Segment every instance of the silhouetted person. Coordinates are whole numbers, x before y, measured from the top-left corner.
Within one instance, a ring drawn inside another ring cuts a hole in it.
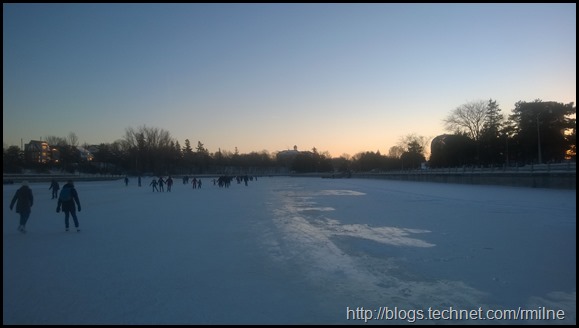
[[[16,202],[16,213],[19,213],[20,219],[18,230],[22,233],[26,233],[25,227],[28,220],[31,212],[31,208],[33,204],[33,194],[31,190],[28,185],[27,181],[23,181],[21,186],[16,192],[11,201],[10,206],[10,210],[12,210]]]
[[[78,211],[81,212],[81,207],[79,199],[78,194],[75,188],[72,180],[69,180],[63,187],[60,193],[58,201],[56,212],[59,213],[61,208],[65,215],[65,231],[69,231],[69,216],[72,216],[77,232],[80,232],[79,224],[78,219],[76,213],[76,206],[78,206]]]
[[[129,178],[127,177],[124,178],[125,184],[127,186],[128,186],[129,180]]]
[[[156,179],[153,179],[150,184],[151,187],[152,185],[153,189],[153,193],[156,189],[156,191],[159,191],[157,187],[157,185],[158,183]]]
[[[162,177],[159,177],[158,182],[159,187],[159,191],[164,192],[164,184],[165,182]]]
[[[167,187],[167,191],[170,192],[171,192],[171,188],[173,184],[173,179],[169,176],[166,181]]]
[[[49,190],[52,190],[52,199],[54,199],[58,197],[58,192],[60,188],[59,183],[54,179],[53,179],[49,188]]]

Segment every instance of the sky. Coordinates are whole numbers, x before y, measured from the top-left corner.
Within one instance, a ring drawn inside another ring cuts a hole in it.
[[[171,192],[153,192],[146,177],[141,188],[132,177],[127,187],[121,179],[113,181],[75,182],[82,208],[78,215],[81,231],[65,232],[63,213],[57,213],[48,183],[29,183],[35,198],[25,235],[17,231],[18,215],[8,207],[19,184],[3,185],[3,324],[364,324],[361,314],[374,313],[370,323],[451,323],[445,320],[427,321],[428,311],[480,310],[489,320],[509,310],[563,311],[563,321],[463,320],[472,324],[576,323],[576,190],[567,190],[361,179],[333,179],[278,177],[260,177],[246,185],[233,182],[229,189],[220,189],[204,177],[201,190],[176,180]],[[386,322],[385,307],[403,319]],[[418,310],[426,317],[419,321]]]
[[[379,150],[384,155],[404,137],[412,134],[429,138],[445,133],[443,120],[456,108],[469,102],[495,100],[504,115],[510,114],[517,101],[531,102],[537,99],[562,103],[576,102],[576,4],[304,4],[3,4],[3,146],[7,147],[52,136],[63,137],[75,132],[80,144],[111,143],[124,137],[127,128],[150,127],[166,130],[182,147],[188,138],[193,146],[200,140],[209,151],[274,152],[290,149],[327,151],[335,157]]]

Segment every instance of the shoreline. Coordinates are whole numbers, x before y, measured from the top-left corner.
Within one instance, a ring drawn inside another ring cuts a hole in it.
[[[480,185],[498,185],[516,187],[566,189],[576,190],[576,171],[509,171],[462,171],[435,172],[427,170],[423,171],[391,172],[368,173],[370,172],[353,173],[349,176],[338,173],[296,173],[255,175],[259,177],[271,177],[278,176],[335,179],[347,179],[351,178],[392,180],[416,182],[450,183]],[[3,174],[3,185],[19,183],[25,180],[29,182],[49,182],[53,179],[64,181],[71,179],[75,181],[106,181],[121,180],[125,176],[80,175],[76,174]],[[194,177],[211,178],[218,177],[220,174],[195,174]],[[175,179],[179,179],[184,175],[172,175]],[[130,176],[131,180],[136,177]]]

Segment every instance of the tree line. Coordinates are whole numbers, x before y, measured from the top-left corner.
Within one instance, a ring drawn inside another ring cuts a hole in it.
[[[46,141],[59,151],[59,161],[46,163],[27,162],[21,149],[15,145],[3,150],[4,173],[16,173],[26,169],[45,171],[52,169],[108,174],[151,174],[155,175],[184,174],[266,174],[296,172],[331,172],[408,170],[420,168],[425,161],[431,167],[482,166],[508,166],[535,163],[553,163],[576,158],[576,109],[573,103],[544,102],[538,99],[532,102],[517,102],[510,115],[504,116],[495,100],[484,101],[480,100],[463,104],[451,111],[443,120],[445,130],[451,133],[432,138],[411,134],[400,138],[398,144],[390,148],[386,156],[377,151],[362,151],[351,157],[344,155],[333,159],[328,152],[319,152],[315,147],[308,151],[294,152],[291,157],[281,152],[272,154],[267,151],[240,154],[236,148],[234,152],[219,149],[211,153],[200,140],[194,149],[188,138],[182,147],[165,129],[144,126],[127,128],[123,137],[115,142],[83,147],[91,150],[93,157],[91,161],[80,156],[77,135],[71,132],[66,138],[53,136],[46,137]]]
[[[532,102],[517,101],[511,114],[505,117],[496,102],[491,99],[487,102],[481,101],[472,102],[459,106],[444,119],[445,129],[454,133],[450,135],[439,136],[432,141],[430,162],[432,166],[483,165],[517,165],[537,163],[557,163],[567,159],[576,160],[576,109],[573,103],[564,104],[551,101],[545,102],[538,99]]]

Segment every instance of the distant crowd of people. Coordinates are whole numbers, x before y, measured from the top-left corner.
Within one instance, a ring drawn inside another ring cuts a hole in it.
[[[235,179],[239,185],[244,182],[245,186],[248,186],[248,181],[257,180],[257,177],[245,175],[241,176],[233,176],[223,175],[213,179],[213,185],[222,188],[229,188],[233,179]],[[153,178],[148,186],[151,186],[153,192],[164,192],[164,186],[167,185],[167,191],[170,192],[173,184],[173,180],[171,176],[168,176],[165,180],[161,175],[157,178]],[[201,189],[203,184],[202,179],[195,177],[190,177],[186,175],[182,177],[182,185],[188,185],[191,179],[192,189]]]
[[[69,231],[70,220],[71,216],[76,230],[80,233],[80,227],[77,212],[81,212],[81,206],[78,193],[74,185],[73,180],[69,180],[61,187],[57,181],[53,178],[48,189],[51,191],[51,199],[57,199],[56,213],[60,213],[61,209],[64,214],[65,231]],[[31,214],[31,209],[34,203],[34,195],[27,181],[22,181],[21,187],[15,192],[10,203],[10,210],[16,209],[16,213],[19,214],[19,225],[17,230],[22,233],[26,233],[26,226]],[[223,175],[213,179],[213,185],[222,188],[229,188],[234,178],[238,184],[244,183],[248,187],[248,181],[257,180],[257,177],[245,175],[233,176]],[[153,178],[150,183],[153,192],[165,192],[165,185],[168,193],[172,191],[173,179],[170,175],[165,180],[161,175],[157,178]],[[182,180],[184,185],[188,184],[191,179],[192,189],[201,189],[203,183],[201,179],[196,177],[190,177],[186,175]],[[129,186],[130,178],[126,175],[124,179],[125,186]],[[141,186],[141,175],[137,179],[139,188]]]

